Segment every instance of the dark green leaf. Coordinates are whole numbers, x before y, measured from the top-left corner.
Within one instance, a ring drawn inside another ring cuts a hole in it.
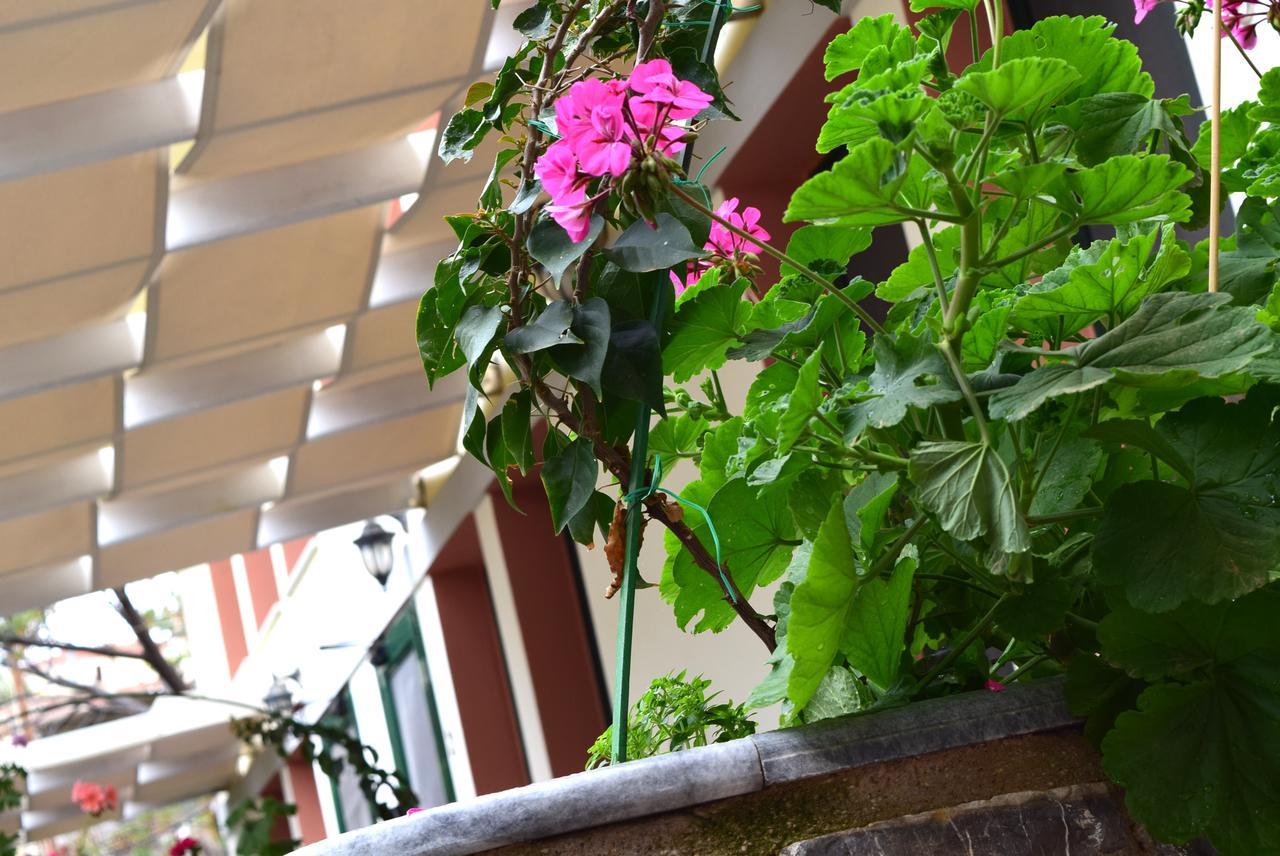
[[[568,376],[587,383],[598,397],[602,396],[601,373],[609,347],[610,335],[610,316],[608,304],[600,297],[592,297],[584,303],[574,306],[570,332],[582,344],[566,343],[553,348],[550,352],[553,362],[559,370]]]
[[[416,319],[418,349],[429,383],[433,385],[436,380],[451,373],[465,364],[465,358],[458,348],[453,334],[465,303],[465,296],[459,288],[432,288],[423,294]]]
[[[1033,499],[1028,512],[1033,517],[1076,508],[1087,494],[1098,471],[1102,456],[1101,452],[1095,444],[1072,436],[1062,442],[1044,474],[1040,486]]]
[[[483,115],[479,110],[465,109],[454,114],[445,129],[439,149],[439,156],[446,163],[459,159],[469,161],[474,150],[484,138],[490,128]]]
[[[581,241],[573,242],[563,227],[547,217],[541,218],[532,229],[527,242],[527,247],[530,253],[549,273],[554,284],[558,285],[565,271],[589,249],[598,237],[604,226],[603,218],[593,214],[587,236]]]
[[[557,534],[563,531],[569,520],[586,506],[595,491],[598,468],[591,441],[585,438],[579,438],[570,442],[566,447],[547,457],[542,466],[541,476],[546,492],[554,529]]]
[[[501,308],[478,305],[472,305],[463,313],[454,332],[459,348],[467,363],[470,382],[475,387],[479,388],[488,369],[491,355],[496,345],[495,339],[504,316]]]
[[[506,448],[507,459],[511,465],[517,467],[522,474],[526,474],[535,462],[532,432],[532,393],[526,389],[512,394],[504,406],[501,415],[502,434]]]
[[[513,22],[513,27],[530,39],[542,39],[549,33],[552,22],[549,5],[544,2],[539,2],[518,14]]]
[[[821,351],[815,351],[802,365],[798,374],[796,384],[788,396],[788,402],[779,422],[777,442],[779,455],[785,455],[800,437],[812,419],[822,399],[822,394],[819,384],[819,376],[821,365]]]
[[[1111,92],[1091,96],[1080,105],[1080,122],[1075,149],[1084,165],[1094,165],[1114,156],[1148,151],[1153,134],[1159,134],[1167,140],[1171,148],[1185,146],[1186,140],[1180,117],[1193,113],[1187,97],[1153,100],[1135,92]]]
[[[569,520],[568,527],[571,537],[575,542],[591,547],[595,542],[595,534],[598,530],[603,537],[607,539],[615,504],[613,500],[596,490],[583,508]]]
[[[887,337],[876,337],[873,345],[876,356],[876,367],[869,380],[870,392],[878,397],[853,406],[847,415],[854,423],[876,428],[890,427],[899,424],[906,416],[910,407],[925,409],[936,405],[960,400],[961,394],[954,384],[944,359],[931,342],[924,338],[917,338],[905,333],[892,340]]]
[[[534,321],[509,332],[504,339],[504,348],[511,353],[520,354],[530,353],[563,344],[582,344],[583,340],[571,330],[574,318],[574,306],[570,301],[558,300],[550,303]]]
[[[610,338],[602,379],[604,389],[624,399],[642,402],[659,414],[665,413],[661,351],[657,333],[652,324],[645,320],[633,320],[614,325]]]
[[[1078,593],[1077,589],[1061,577],[1052,577],[1023,586],[1021,590],[998,605],[995,614],[995,621],[1004,630],[1017,639],[1033,639],[1047,636],[1061,627]]]
[[[852,545],[859,556],[866,560],[874,543],[876,534],[882,530],[885,516],[898,488],[898,479],[895,473],[872,472],[849,492],[844,501],[845,520]]]
[[[1237,216],[1236,249],[1220,254],[1220,275],[1221,289],[1233,296],[1238,304],[1252,304],[1264,302],[1280,280],[1280,200],[1273,200],[1269,204],[1261,199],[1250,197],[1244,201]]]
[[[1280,428],[1272,419],[1273,396],[1256,393],[1240,405],[1213,398],[1200,398],[1158,422],[1156,429],[1190,466],[1193,476],[1188,487],[1150,480],[1124,485],[1109,496],[1094,544],[1093,564],[1102,580],[1124,586],[1130,604],[1149,611],[1169,610],[1192,598],[1209,603],[1240,596],[1267,583],[1280,565]]]
[[[1109,420],[1100,423],[1083,432],[1080,436],[1100,442],[1139,448],[1154,455],[1171,466],[1189,482],[1194,481],[1194,471],[1179,451],[1168,441],[1163,433],[1158,431],[1145,421],[1139,420]]]
[[[688,229],[676,218],[663,211],[655,216],[656,229],[643,220],[637,220],[618,237],[612,246],[605,250],[605,255],[622,269],[633,272],[644,272],[670,269],[688,260],[704,257],[705,253],[693,245]]]

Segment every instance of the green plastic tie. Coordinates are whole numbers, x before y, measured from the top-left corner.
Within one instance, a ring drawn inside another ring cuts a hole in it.
[[[721,546],[717,531],[707,510],[699,504],[684,498],[675,492],[659,486],[662,477],[661,456],[655,455],[653,482],[627,494],[622,498],[628,505],[635,502],[642,502],[655,493],[661,493],[670,497],[682,505],[698,511],[706,522],[714,546],[716,565],[722,584],[732,603],[737,604],[738,602],[735,592],[724,571],[721,555]]]
[[[727,146],[721,146],[711,157],[704,162],[694,179],[694,184],[700,184],[703,174],[708,167],[727,150]]]

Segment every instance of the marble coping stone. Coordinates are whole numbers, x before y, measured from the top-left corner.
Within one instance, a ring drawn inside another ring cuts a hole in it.
[[[870,715],[846,717],[607,767],[462,801],[347,833],[295,851],[306,856],[462,856],[506,845],[686,808],[703,803],[751,793],[776,785],[853,768],[1015,736],[1069,727],[1077,722],[1066,707],[1060,679],[1011,686],[1002,693],[983,691],[920,702]]]

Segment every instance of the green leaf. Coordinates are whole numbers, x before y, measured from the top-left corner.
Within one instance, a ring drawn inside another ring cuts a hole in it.
[[[876,17],[864,17],[859,19],[855,25],[846,32],[836,36],[827,46],[824,53],[825,76],[828,80],[859,69],[867,55],[873,48],[892,43],[897,34],[908,31],[894,20],[893,14],[889,13]]]
[[[1122,713],[1102,745],[1105,770],[1126,792],[1126,806],[1160,839],[1180,843],[1205,833],[1219,852],[1228,856],[1274,852],[1280,833],[1280,744],[1274,738],[1280,730],[1280,626],[1275,620],[1280,604],[1274,592],[1266,591],[1217,607],[1190,605],[1167,615],[1151,616],[1123,607],[1105,618],[1099,632],[1105,656],[1138,676],[1173,678],[1148,688],[1138,700],[1138,710]]]
[[[1226,168],[1240,160],[1249,148],[1249,144],[1260,127],[1260,123],[1249,116],[1250,102],[1221,112],[1221,167]],[[1202,124],[1192,151],[1193,156],[1202,170],[1211,170],[1211,123],[1207,121]]]
[[[1108,327],[1113,327],[1131,315],[1147,295],[1161,290],[1190,271],[1191,260],[1174,237],[1172,226],[1166,226],[1162,231],[1138,235],[1126,242],[1115,239],[1090,248],[1090,253],[1097,261],[1079,265],[1080,256],[1067,262],[1065,283],[1046,276],[1048,282],[1035,286],[1015,304],[1012,322],[1022,329],[1057,337],[1074,333],[1101,319],[1106,319]],[[1159,252],[1151,256],[1158,236],[1160,240]]]
[[[786,255],[806,266],[818,261],[830,261],[842,268],[846,266],[852,256],[866,249],[871,245],[871,231],[864,228],[809,225],[801,227],[792,234],[786,247]],[[781,276],[800,273],[793,267],[783,262],[781,269]]]
[[[805,708],[803,714],[804,723],[813,723],[828,719],[848,715],[868,708],[876,701],[870,690],[855,674],[851,669],[843,666],[835,666],[827,672]]]
[[[599,491],[594,491],[586,504],[568,521],[568,527],[572,540],[590,548],[595,544],[595,532],[599,531],[603,537],[607,539],[615,505],[614,501]]]
[[[814,539],[829,509],[831,498],[845,489],[846,482],[841,472],[818,467],[811,467],[801,471],[790,484],[787,501],[798,530],[806,539]]]
[[[1252,310],[1227,306],[1230,295],[1214,294],[1165,293],[1148,296],[1134,315],[1108,332],[1071,350],[1074,364],[1054,364],[1035,369],[1013,386],[993,395],[989,411],[993,418],[1015,421],[1026,417],[1052,398],[1084,391],[1111,381],[1128,386],[1150,389],[1181,389],[1203,378],[1217,378],[1245,368],[1254,358],[1268,352],[1272,346],[1269,330],[1255,319]]]
[[[419,352],[429,384],[433,385],[436,380],[451,373],[465,364],[465,358],[458,348],[453,334],[465,304],[465,294],[457,287],[444,288],[436,287],[425,292],[420,302],[416,320],[416,329]]]
[[[827,225],[877,225],[904,221],[909,218],[895,207],[895,200],[908,174],[904,169],[895,177],[889,178],[897,153],[893,145],[887,140],[876,138],[857,145],[829,171],[820,173],[806,181],[794,193],[784,215],[784,222],[805,220]]]
[[[583,340],[571,330],[574,318],[574,307],[571,301],[558,300],[552,302],[530,323],[509,332],[504,338],[504,348],[514,354],[530,353],[564,344],[583,344]]]
[[[1116,225],[1144,220],[1183,221],[1190,217],[1190,198],[1178,190],[1194,177],[1188,168],[1165,155],[1124,155],[1107,160],[1095,167],[1068,174],[1067,181],[1081,200],[1080,222]]]
[[[552,21],[549,7],[546,3],[540,2],[519,13],[512,23],[513,28],[525,35],[527,38],[536,40],[544,38],[549,32]]]
[[[1030,549],[1030,539],[1019,509],[1008,469],[994,448],[980,443],[945,441],[919,443],[910,454],[909,477],[916,486],[921,506],[936,515],[942,528],[959,540],[969,541],[985,536],[994,547],[1006,553],[1020,553]]]
[[[560,371],[568,376],[587,383],[598,397],[602,397],[601,374],[609,347],[610,337],[610,314],[608,304],[600,297],[592,297],[582,304],[574,306],[570,333],[582,344],[563,344],[550,350],[553,362]]]
[[[932,109],[934,101],[916,88],[886,93],[879,90],[867,90],[855,87],[834,103],[819,133],[816,148],[821,153],[829,152],[840,146],[855,146],[872,138],[883,137],[893,142],[905,140],[922,116]]]
[[[650,430],[648,447],[650,453],[663,459],[665,468],[673,464],[677,459],[695,457],[699,452],[701,439],[711,426],[706,420],[693,418],[684,413],[658,421]]]
[[[516,466],[522,475],[527,473],[535,462],[533,443],[531,418],[532,414],[532,393],[525,389],[512,394],[505,404],[501,413],[502,436],[505,444],[507,459],[511,465]]]
[[[1039,487],[1028,510],[1030,516],[1039,516],[1076,508],[1089,491],[1102,459],[1101,450],[1093,443],[1073,437],[1062,442],[1044,473]]]
[[[604,227],[604,220],[596,214],[591,217],[589,232],[583,240],[575,242],[570,239],[564,228],[548,217],[540,218],[531,231],[526,244],[530,253],[549,273],[554,284],[559,285],[565,271],[593,245]]]
[[[1230,293],[1238,304],[1255,304],[1265,301],[1280,279],[1280,199],[1268,203],[1261,199],[1249,197],[1241,206],[1237,216],[1236,249],[1220,254],[1220,284],[1222,291]]]
[[[874,688],[882,694],[897,682],[904,648],[904,637],[910,609],[912,584],[917,563],[913,557],[903,557],[897,563],[889,580],[869,579],[858,588],[849,611],[841,646],[851,665],[865,676]]]
[[[1023,586],[1021,591],[997,605],[994,616],[997,624],[1006,632],[1018,639],[1032,639],[1046,636],[1062,627],[1066,615],[1077,595],[1077,589],[1060,577],[1051,577]]]
[[[794,662],[788,681],[787,693],[798,710],[807,704],[840,652],[856,590],[865,580],[859,575],[840,503],[832,503],[813,543],[811,558],[803,580],[796,587],[792,595],[786,647]]]
[[[559,534],[573,517],[586,506],[595,491],[598,468],[591,441],[580,437],[555,453],[546,457],[542,467],[541,476],[545,489],[551,514],[554,531]]]
[[[735,283],[705,291],[681,307],[672,322],[671,336],[663,350],[663,370],[677,382],[682,382],[707,369],[716,369],[724,365],[727,350],[735,344],[751,312],[751,305],[740,299],[748,284],[744,279]]]
[[[853,547],[864,560],[869,558],[869,552],[874,543],[876,534],[882,529],[885,516],[898,488],[898,479],[895,473],[874,472],[869,474],[845,496],[843,505],[846,524]]]
[[[1083,432],[1081,436],[1102,443],[1136,447],[1152,454],[1171,466],[1189,482],[1194,481],[1194,471],[1178,449],[1173,446],[1162,433],[1143,420],[1106,420]]]
[[[1253,108],[1250,116],[1257,121],[1275,124],[1280,124],[1280,73],[1273,67],[1262,76],[1259,86],[1258,99],[1260,106]]]
[[[891,302],[901,301],[920,288],[933,285],[934,279],[925,244],[921,243],[911,249],[906,262],[895,268],[887,280],[876,288],[876,296]],[[954,278],[958,263],[954,255],[959,251],[960,231],[959,227],[949,227],[931,235],[944,279]]]
[[[490,127],[482,112],[472,109],[463,109],[452,116],[445,129],[439,149],[439,156],[446,164],[455,160],[469,161],[474,150],[484,138]]]
[[[658,334],[653,325],[648,320],[631,320],[614,325],[610,338],[602,379],[604,390],[623,399],[642,402],[659,414],[664,414],[662,360]]]
[[[656,229],[641,219],[636,221],[617,238],[613,245],[604,251],[604,255],[624,270],[635,272],[644,272],[670,269],[685,261],[702,257],[707,254],[693,245],[688,229],[676,218],[663,211],[655,216]]]
[[[819,376],[821,365],[821,351],[816,351],[801,365],[795,386],[788,396],[788,402],[779,421],[777,442],[779,455],[785,455],[800,437],[812,419],[822,399],[822,394],[819,384]]]
[[[786,568],[796,542],[794,525],[784,497],[775,492],[761,491],[749,485],[744,477],[735,477],[724,483],[716,492],[707,507],[708,514],[716,527],[720,538],[723,562],[731,570],[734,581],[747,597],[758,586],[767,585],[777,579]]]
[[[1149,148],[1153,134],[1160,134],[1168,141],[1171,148],[1186,146],[1186,138],[1180,117],[1194,113],[1186,95],[1173,99],[1152,99],[1135,92],[1110,92],[1094,95],[1080,104],[1080,122],[1076,142],[1076,151],[1082,163],[1088,166],[1098,164],[1113,156],[1140,153]]]
[[[1124,586],[1129,603],[1148,611],[1167,611],[1192,598],[1211,604],[1240,596],[1267,583],[1280,565],[1280,427],[1271,418],[1275,397],[1255,392],[1241,404],[1229,404],[1218,398],[1201,398],[1164,417],[1155,428],[1193,471],[1187,487],[1149,480],[1125,484],[1108,497],[1094,543],[1093,564],[1101,580]]]
[[[1038,21],[1030,28],[1018,30],[1003,39],[1001,46],[1002,64],[1016,59],[1030,57],[1056,58],[1067,61],[1079,75],[1080,81],[1062,97],[1063,104],[1105,92],[1131,92],[1150,97],[1154,91],[1154,82],[1144,70],[1136,47],[1130,42],[1112,36],[1115,26],[1100,16],[1052,16]],[[993,55],[989,50],[977,65],[980,70],[989,70]]]
[[[488,369],[490,358],[494,349],[497,332],[504,318],[501,307],[492,307],[480,305],[472,305],[463,313],[454,332],[459,348],[469,368],[468,372],[471,386],[479,388]]]
[[[873,344],[876,357],[876,367],[869,379],[869,392],[879,397],[854,405],[845,412],[852,425],[865,425],[874,428],[892,427],[902,421],[910,408],[926,409],[937,405],[961,400],[961,393],[954,385],[944,359],[930,340],[903,333],[895,339],[876,337]]]
[[[1079,81],[1080,75],[1064,60],[1054,58],[1028,57],[1008,60],[992,71],[967,71],[955,84],[955,89],[973,96],[1004,118],[1031,120],[1052,104]]]

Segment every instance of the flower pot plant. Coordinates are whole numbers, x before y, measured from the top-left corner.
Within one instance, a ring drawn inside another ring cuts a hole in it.
[[[540,468],[555,526],[586,544],[603,535],[629,611],[641,528],[662,527],[669,554],[657,584],[680,626],[697,633],[745,622],[772,668],[751,703],[783,702],[788,723],[882,708],[941,694],[1065,672],[1069,695],[1135,816],[1169,842],[1205,836],[1227,854],[1280,852],[1280,491],[1280,293],[1280,70],[1261,78],[1258,97],[1221,118],[1221,187],[1245,196],[1211,277],[1208,247],[1179,237],[1210,220],[1210,134],[1192,143],[1182,129],[1189,99],[1159,99],[1135,49],[1099,17],[1051,17],[1006,36],[998,2],[940,0],[910,29],[890,16],[860,19],[825,49],[830,109],[816,146],[840,157],[796,189],[782,219],[806,224],[776,247],[747,199],[713,206],[689,152],[702,122],[734,118],[707,54],[726,5],[704,0],[539,0],[514,22],[527,39],[491,81],[474,84],[442,135],[441,157],[466,160],[487,135],[502,142],[475,211],[447,218],[459,241],[423,297],[416,331],[428,379],[467,372],[463,444],[508,487],[508,469]],[[848,263],[884,224],[904,224],[917,242],[885,282],[866,282]],[[760,366],[742,408],[730,408],[716,374],[731,359]],[[493,413],[483,407],[485,373],[497,353],[516,375],[515,390]],[[696,463],[698,478],[677,496],[660,490],[661,470],[684,458]],[[963,17],[973,41],[953,47],[952,28]],[[539,450],[529,427],[536,415],[550,426]],[[768,254],[781,273],[766,278],[757,262]],[[602,470],[620,487],[597,490]],[[757,592],[777,583],[769,608]]]

